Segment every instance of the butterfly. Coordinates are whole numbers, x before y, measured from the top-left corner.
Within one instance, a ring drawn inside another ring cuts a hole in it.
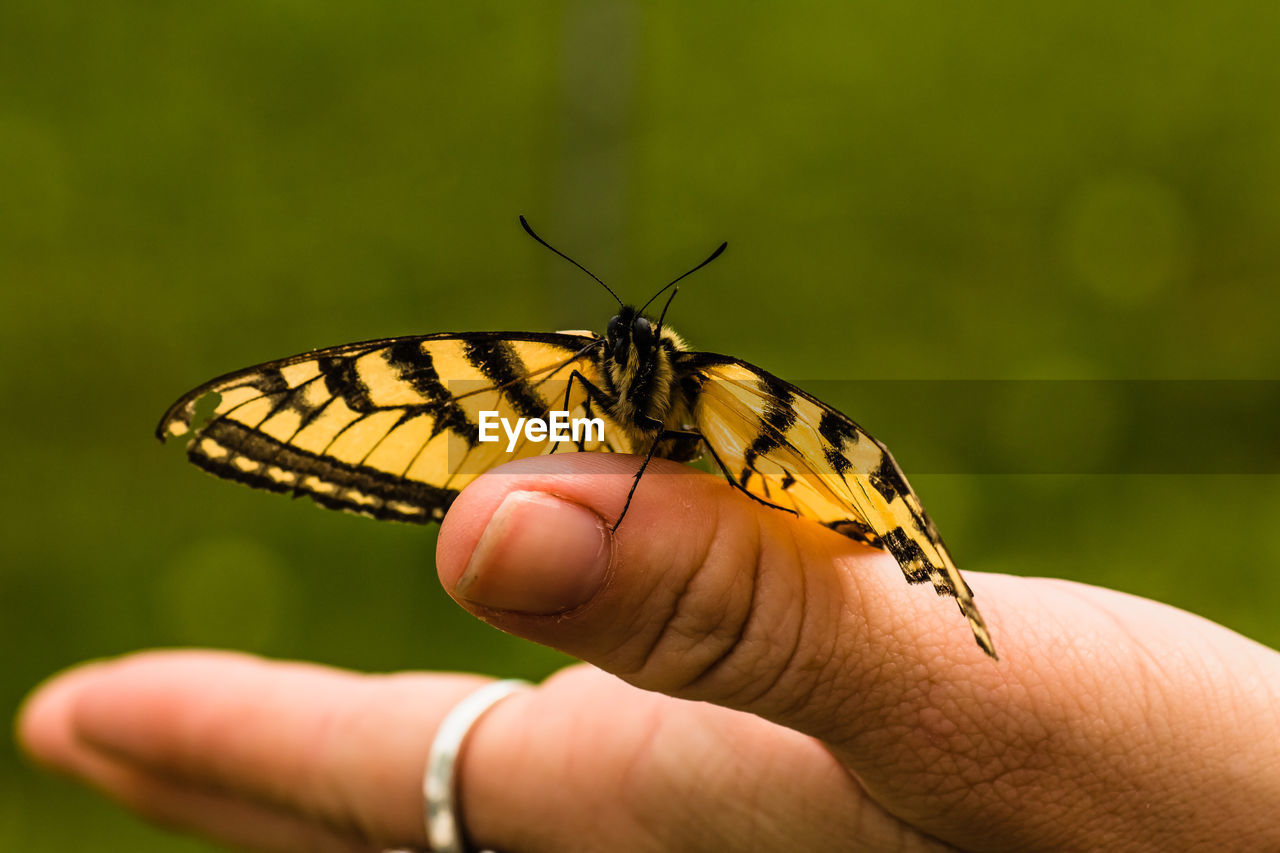
[[[168,408],[157,429],[159,439],[188,436],[187,455],[194,464],[213,474],[265,490],[307,496],[320,505],[382,519],[422,523],[440,520],[460,491],[480,474],[512,459],[554,453],[567,443],[577,450],[643,455],[616,527],[620,525],[653,456],[688,463],[707,453],[733,488],[766,505],[817,522],[849,538],[890,552],[911,584],[929,582],[939,595],[954,597],[982,651],[997,658],[987,627],[947,547],[888,449],[847,416],[766,371],[733,357],[692,350],[664,322],[679,282],[723,253],[723,243],[703,262],[666,285],[639,309],[625,304],[600,278],[538,236],[522,215],[519,222],[534,239],[596,280],[619,302],[603,336],[590,331],[445,333],[380,339],[322,349],[227,373],[190,391]],[[576,430],[545,441],[547,415],[557,413],[604,428]],[[543,432],[509,428],[496,441],[482,429],[494,416],[524,424],[544,423]],[[644,310],[667,289],[672,290],[656,322]],[[212,394],[219,398],[210,417],[199,423],[197,405]]]

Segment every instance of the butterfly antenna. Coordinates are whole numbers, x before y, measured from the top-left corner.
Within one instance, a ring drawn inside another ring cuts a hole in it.
[[[716,250],[702,262],[667,284],[651,297],[640,309],[640,313],[643,313],[645,309],[651,303],[661,294],[684,278],[690,275],[710,263],[722,254],[727,247],[727,242],[722,242]],[[670,298],[667,304],[670,305]]]
[[[659,335],[664,324],[665,316],[670,305],[679,291],[678,287],[672,291],[665,304],[656,327],[658,332],[654,333]]]
[[[543,246],[562,258],[568,261],[593,279],[603,287],[613,296],[620,306],[624,305],[622,301],[611,288],[598,277],[578,262],[549,244],[532,229],[523,215],[519,215],[519,220],[524,230],[534,239]]]

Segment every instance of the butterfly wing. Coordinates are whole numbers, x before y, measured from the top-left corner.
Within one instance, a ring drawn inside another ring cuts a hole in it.
[[[696,376],[698,388],[693,408],[696,426],[740,487],[762,499],[819,522],[851,538],[890,551],[910,583],[931,582],[937,593],[955,598],[981,649],[996,658],[988,631],[968,587],[936,529],[887,448],[844,415],[788,383],[740,360],[707,353],[686,353],[681,365],[682,375]]]
[[[612,429],[606,414],[591,408],[581,382],[568,382],[574,369],[597,385],[601,377],[592,354],[595,336],[588,333],[474,333],[391,338],[324,349],[226,374],[187,393],[166,412],[157,430],[159,437],[191,435],[186,452],[193,463],[213,474],[271,491],[308,495],[320,505],[379,518],[422,523],[440,519],[460,490],[482,472],[513,459],[550,453],[556,444],[519,438],[511,453],[501,428],[496,442],[480,442],[478,432],[480,412],[493,411],[505,418],[545,418],[550,410],[567,410],[574,417],[590,416],[605,419],[604,439],[574,441],[574,449],[630,453],[623,430]],[[220,397],[209,421],[196,425],[197,404],[213,393]]]

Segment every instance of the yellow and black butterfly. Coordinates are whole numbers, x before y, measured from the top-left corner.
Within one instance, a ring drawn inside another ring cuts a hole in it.
[[[639,309],[624,304],[603,281],[537,236],[521,216],[527,233],[603,285],[620,305],[602,337],[592,332],[488,332],[397,337],[331,347],[228,373],[185,394],[162,416],[158,437],[191,435],[186,452],[193,463],[213,474],[267,490],[309,496],[319,505],[383,519],[423,523],[439,520],[462,489],[479,474],[511,459],[556,452],[559,442],[533,441],[524,433],[507,442],[479,440],[482,412],[544,420],[553,410],[600,418],[604,433],[580,432],[572,443],[577,450],[644,454],[618,525],[652,456],[692,462],[706,449],[731,485],[762,503],[816,521],[848,537],[891,553],[910,583],[931,582],[938,594],[955,597],[981,649],[996,658],[987,628],[947,548],[889,451],[848,417],[766,371],[731,357],[691,350],[664,322],[674,288],[655,324],[643,311],[662,293],[718,256],[725,246],[665,287]],[[195,425],[197,402],[214,393],[220,398],[208,421]]]

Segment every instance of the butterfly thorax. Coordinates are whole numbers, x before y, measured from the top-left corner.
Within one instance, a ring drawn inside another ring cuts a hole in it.
[[[625,306],[609,322],[599,357],[601,370],[609,396],[613,399],[610,414],[617,424],[627,430],[637,447],[645,447],[665,430],[683,429],[692,423],[690,402],[678,383],[677,361],[688,346],[673,330],[658,326],[630,306]],[[687,459],[696,457],[696,443],[667,438],[657,453],[668,458]]]

